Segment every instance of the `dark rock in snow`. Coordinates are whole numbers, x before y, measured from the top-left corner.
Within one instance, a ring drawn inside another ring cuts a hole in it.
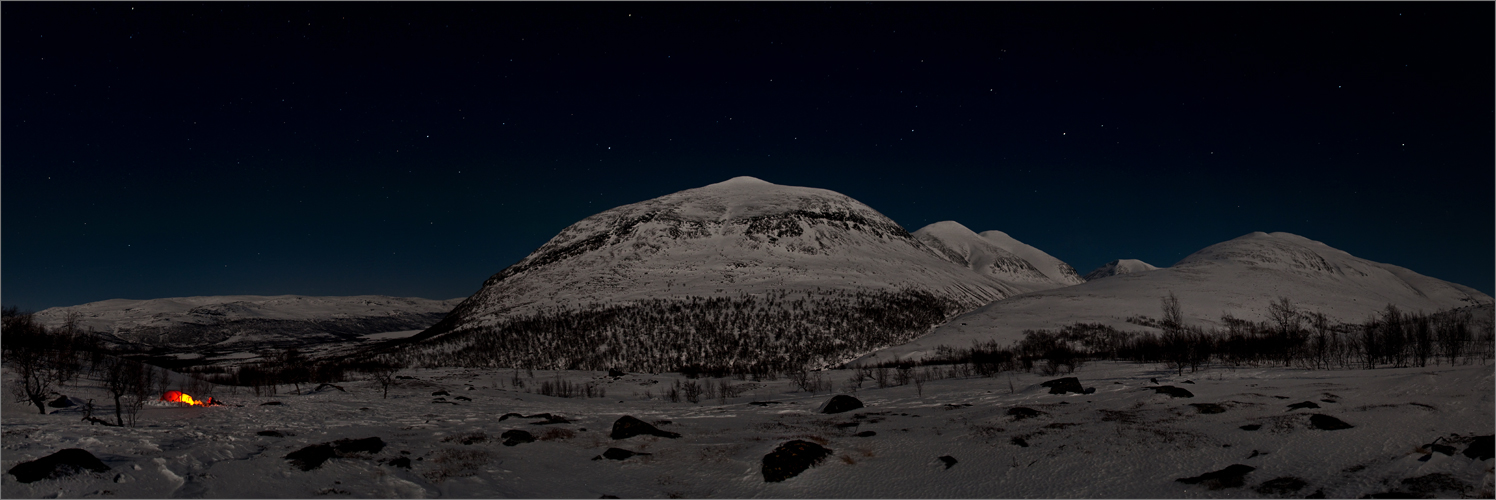
[[[1181,383],[1188,384],[1196,384],[1192,381],[1190,380],[1186,380]]]
[[[505,440],[503,444],[506,446],[515,446],[518,444],[534,442],[536,438],[528,432],[521,430],[509,430],[502,433],[501,437]]]
[[[1401,482],[1409,491],[1426,494],[1444,491],[1465,492],[1470,486],[1447,473],[1432,473],[1426,475],[1403,479]]]
[[[507,413],[501,416],[499,419],[501,422],[508,419],[512,417],[525,418],[522,414],[516,413],[510,412],[512,413]]]
[[[47,403],[47,407],[58,408],[64,408],[74,406],[74,404],[69,398],[60,394],[58,398]]]
[[[1240,429],[1248,431],[1254,431],[1258,430],[1263,426],[1260,424],[1250,424],[1244,425],[1239,427]]]
[[[1196,408],[1199,413],[1204,414],[1216,414],[1223,413],[1227,410],[1218,404],[1208,403],[1189,404]]]
[[[616,420],[613,425],[610,434],[610,438],[615,439],[624,439],[642,434],[651,435],[668,438],[679,438],[680,434],[672,432],[660,430],[649,424],[631,416],[625,415]]]
[[[782,404],[781,402],[773,401],[755,401],[747,403],[751,405],[762,406],[766,406],[774,404]]]
[[[318,468],[327,460],[336,456],[336,452],[332,446],[326,443],[321,443],[304,447],[285,456],[283,458],[290,460],[291,464],[303,471],[309,471]]]
[[[1337,418],[1321,414],[1312,414],[1310,418],[1311,427],[1316,429],[1325,430],[1339,430],[1352,428],[1355,427]]]
[[[860,437],[871,437],[876,436],[876,431],[863,431],[858,433],[853,436]]]
[[[1156,385],[1160,383],[1158,381],[1156,378],[1150,378],[1150,382]]]
[[[1193,477],[1176,479],[1176,481],[1188,484],[1203,484],[1212,490],[1233,487],[1241,487],[1244,483],[1245,475],[1256,469],[1253,467],[1240,464],[1234,464],[1226,468]]]
[[[280,431],[276,430],[263,430],[256,433],[258,436],[275,437],[279,438],[286,437],[286,434]]]
[[[1030,447],[1026,440],[1020,437],[1014,437],[1010,439],[1010,443],[1022,447]]]
[[[398,379],[413,380],[417,378],[410,376],[409,376],[397,376],[394,378]]]
[[[278,401],[268,401],[270,402],[261,403],[261,406],[268,406],[283,405],[283,403]]]
[[[1308,485],[1306,481],[1300,478],[1289,476],[1285,476],[1269,480],[1259,485],[1255,490],[1258,493],[1265,495],[1283,495],[1299,491]]]
[[[856,398],[848,395],[836,395],[821,406],[818,411],[819,413],[828,414],[840,413],[853,410],[864,407],[863,403]]]
[[[1310,409],[1316,409],[1321,408],[1318,404],[1308,401],[1303,401],[1305,402],[1296,403],[1288,405],[1289,411],[1296,409],[1301,409],[1305,408]]]
[[[411,460],[407,457],[402,456],[393,459],[388,462],[389,465],[397,467],[401,467],[409,469],[411,468]]]
[[[1040,384],[1041,386],[1050,388],[1049,394],[1063,394],[1067,392],[1072,392],[1080,394],[1084,393],[1084,389],[1081,385],[1076,377],[1067,377],[1058,379],[1047,381]]]
[[[943,456],[937,458],[945,464],[945,468],[949,469],[953,466],[958,462],[956,458],[946,455],[948,456]]]
[[[346,390],[340,386],[328,383],[323,383],[316,387],[313,391],[321,391],[325,389],[334,389],[342,392],[346,392]]]
[[[439,390],[431,393],[432,396],[445,396],[450,395],[448,391],[443,390]]]
[[[624,372],[615,368],[610,368],[608,371],[608,376],[616,378],[621,377],[626,375],[626,372]]]
[[[84,470],[96,472],[104,472],[111,469],[93,455],[85,450],[76,448],[68,448],[34,460],[17,464],[6,472],[14,476],[18,482],[29,483],[45,479],[54,479],[76,474]]]
[[[342,458],[358,453],[378,453],[386,445],[378,436],[360,439],[343,439],[330,442],[310,445],[287,455],[283,458],[290,460],[292,464],[305,472],[319,467],[329,458]]]
[[[1447,456],[1453,456],[1456,450],[1453,446],[1434,443],[1426,445],[1432,452],[1442,453]]]
[[[1185,389],[1172,386],[1149,387],[1158,394],[1165,394],[1175,398],[1192,398],[1194,395],[1189,391]]]
[[[455,399],[463,401],[472,401],[472,399],[464,396],[456,396]]]
[[[815,443],[799,440],[793,440],[782,444],[770,453],[763,457],[761,471],[766,482],[780,482],[797,475],[822,461],[826,457],[832,454],[832,450],[823,447]]]
[[[636,455],[651,455],[650,453],[636,452],[631,451],[618,448],[614,448],[610,447],[602,454],[593,458],[592,460],[603,460],[601,459],[617,460],[621,461]]]
[[[1044,412],[1025,407],[1015,407],[1007,410],[1006,414],[1010,416],[1014,417],[1013,421],[1021,420],[1027,418],[1032,418],[1044,414]]]
[[[604,494],[606,495],[602,495],[598,498],[601,500],[608,499],[617,499],[621,498],[613,495],[608,495]]]
[[[1476,436],[1468,447],[1464,450],[1463,454],[1467,457],[1479,460],[1485,460],[1493,458],[1493,441],[1496,441],[1496,435],[1489,435],[1485,436]]]

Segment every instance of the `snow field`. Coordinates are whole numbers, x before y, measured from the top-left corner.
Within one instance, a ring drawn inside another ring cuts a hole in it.
[[[1332,499],[1407,489],[1402,479],[1445,473],[1466,488],[1429,492],[1439,497],[1492,494],[1492,461],[1466,458],[1460,443],[1452,456],[1418,450],[1438,437],[1490,435],[1493,427],[1493,370],[1491,365],[1342,371],[1265,368],[1213,369],[1180,377],[1156,365],[1092,361],[1073,375],[1096,393],[1052,395],[1039,384],[1054,377],[1023,373],[925,382],[922,394],[912,385],[880,389],[870,380],[856,394],[866,407],[832,416],[814,410],[834,393],[797,392],[786,378],[762,383],[726,379],[747,389],[736,399],[672,403],[661,398],[680,374],[630,374],[614,381],[597,372],[519,372],[531,389],[548,380],[600,383],[607,398],[556,398],[513,390],[513,370],[410,369],[385,400],[372,382],[343,382],[342,388],[258,397],[218,387],[213,396],[234,406],[201,408],[155,403],[142,411],[140,428],[89,426],[74,410],[38,415],[35,408],[11,403],[2,408],[4,469],[70,447],[84,448],[114,469],[22,485],[7,473],[0,477],[0,494],[8,498],[111,496],[121,498],[179,497],[601,497],[937,498],[1016,497],[1260,497],[1254,488],[1271,479],[1292,475],[1308,485],[1285,496],[1301,497],[1321,490]],[[823,463],[781,483],[763,482],[760,458],[791,438],[815,441],[834,451]],[[378,454],[329,460],[319,468],[303,472],[281,457],[311,444],[374,436],[388,444]],[[1175,482],[1234,464],[1254,466],[1241,488],[1218,489]],[[625,413],[682,436],[678,439],[639,436],[615,441],[607,436],[612,422]],[[1311,412],[1334,416],[1356,427],[1332,432],[1308,427]],[[59,390],[70,396],[107,401],[102,390],[85,382]],[[1194,392],[1194,398],[1172,398],[1150,390],[1150,378]],[[591,459],[611,446],[648,454],[621,461]],[[571,423],[534,426],[541,418],[499,418],[508,413],[561,415]],[[500,434],[515,428],[541,439],[504,447]],[[833,369],[822,376],[840,389],[852,372]],[[1016,406],[1044,412],[1019,421],[1006,413]],[[1203,414],[1190,403],[1218,403],[1224,413]],[[413,460],[410,470],[386,463],[400,456]],[[1314,402],[1321,408],[1288,410],[1289,403]],[[945,454],[959,461],[948,469],[936,458]],[[261,430],[281,430],[287,437],[257,436]],[[1257,432],[1239,429],[1247,424],[1263,425]],[[478,432],[488,439],[464,445]]]

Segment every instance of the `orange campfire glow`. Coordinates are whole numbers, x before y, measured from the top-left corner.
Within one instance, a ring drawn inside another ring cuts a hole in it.
[[[185,403],[190,405],[207,406],[214,404],[213,400],[210,396],[206,401],[194,399],[193,397],[179,391],[169,391],[161,397],[160,401],[176,402]]]

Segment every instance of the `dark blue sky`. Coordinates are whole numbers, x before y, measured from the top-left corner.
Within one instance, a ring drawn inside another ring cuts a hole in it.
[[[867,203],[910,230],[953,219],[977,231],[999,229],[1087,271],[1115,258],[1138,258],[1162,267],[1208,245],[1258,230],[1294,232],[1362,257],[1493,292],[1495,287],[1496,67],[1491,2],[1179,3],[145,3],[0,3],[3,124],[2,175],[3,303],[33,310],[107,299],[234,294],[383,295],[463,298],[568,225],[601,210],[747,174],[775,183],[832,189]]]

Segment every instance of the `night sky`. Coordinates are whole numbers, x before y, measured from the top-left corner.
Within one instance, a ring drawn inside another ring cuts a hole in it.
[[[1166,266],[1205,246],[1257,231],[1292,232],[1352,253],[1493,293],[1496,244],[1496,58],[1493,2],[1177,3],[144,3],[0,3],[0,72],[3,304],[31,310],[109,299],[241,294],[464,296],[574,222],[605,209],[745,175],[780,184],[828,188],[866,203],[910,230],[952,219],[976,231],[1000,229],[1069,263],[1082,273],[1120,257]]]

